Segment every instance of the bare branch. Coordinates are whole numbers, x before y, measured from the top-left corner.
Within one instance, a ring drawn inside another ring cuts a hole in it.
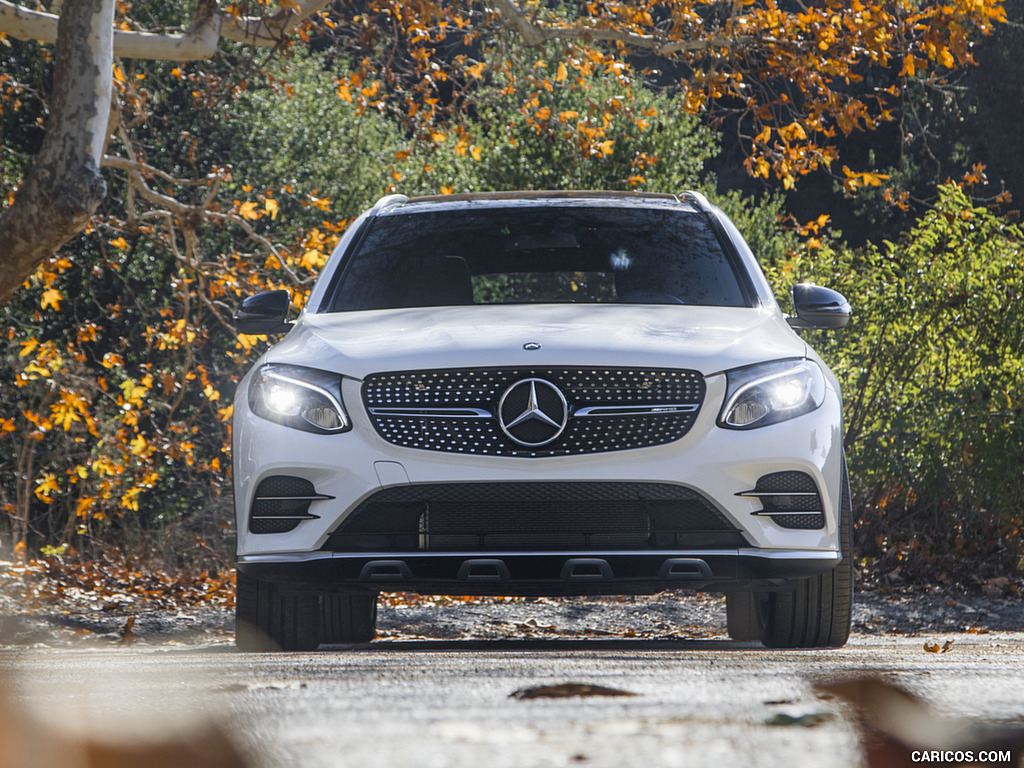
[[[170,34],[120,30],[114,30],[114,53],[116,57],[153,60],[184,61],[208,59],[216,53],[221,37],[259,47],[275,47],[301,22],[327,5],[330,0],[306,0],[299,2],[297,11],[281,11],[267,18],[235,17],[217,8],[215,0],[203,0],[198,6],[188,30],[179,34]],[[0,30],[17,39],[36,40],[50,44],[56,41],[58,15],[28,9],[7,0],[0,0]]]
[[[213,172],[200,179],[181,179],[173,176],[157,168],[144,163],[110,155],[105,155],[100,166],[107,167],[112,167],[122,171],[133,172],[137,170],[148,175],[160,178],[172,184],[180,186],[198,186],[213,183],[223,178],[221,174]]]
[[[143,198],[179,217],[186,217],[190,214],[201,213],[202,209],[184,204],[174,198],[151,189],[146,183],[143,174],[144,166],[135,161],[124,158],[109,156],[104,156],[101,166],[117,168],[128,173],[131,184]]]
[[[114,30],[114,53],[116,57],[181,61],[210,58],[216,51],[219,38],[220,12],[202,13],[205,4],[201,3],[191,26],[187,32],[176,35]],[[27,9],[6,0],[0,0],[0,30],[15,38],[25,40],[37,40],[50,45],[56,42],[58,15]]]
[[[173,215],[184,221],[192,219],[201,219],[235,224],[241,228],[249,238],[273,255],[295,285],[306,285],[313,281],[313,277],[301,278],[287,265],[286,261],[274,243],[257,232],[242,216],[214,211],[209,208],[213,195],[208,193],[202,205],[187,205],[170,196],[157,192],[147,185],[144,175],[155,175],[175,184],[198,183],[180,180],[138,161],[129,147],[132,158],[105,156],[101,165],[126,172],[130,180],[130,189],[137,190],[141,197],[160,207],[158,211],[144,213],[136,218],[140,220],[148,218],[162,218],[166,215]],[[212,187],[217,188],[223,178],[222,174],[212,173],[199,183],[210,182]]]
[[[723,37],[719,36],[704,39],[674,40],[660,36],[644,35],[626,30],[588,25],[552,26],[536,24],[523,12],[513,0],[493,0],[493,4],[528,45],[537,46],[552,40],[575,40],[616,42],[635,47],[649,50],[655,54],[662,55],[719,48],[735,49],[752,41],[752,36]]]
[[[301,0],[295,3],[297,10],[293,11],[282,10],[270,17],[265,18],[243,17],[235,18],[230,15],[220,11],[223,21],[220,33],[223,38],[259,47],[275,47],[299,24],[308,17],[327,6],[331,0]]]

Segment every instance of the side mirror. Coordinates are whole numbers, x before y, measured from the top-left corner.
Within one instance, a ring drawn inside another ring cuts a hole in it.
[[[276,290],[259,293],[246,298],[234,316],[234,320],[237,330],[241,333],[255,335],[279,333],[289,330],[293,324],[286,321],[290,303],[290,296],[288,290]]]
[[[792,297],[796,316],[786,318],[789,325],[796,329],[836,329],[844,327],[850,319],[851,308],[844,296],[834,290],[806,283],[792,286]]]

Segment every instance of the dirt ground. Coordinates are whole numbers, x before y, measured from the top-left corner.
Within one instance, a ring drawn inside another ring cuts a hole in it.
[[[720,595],[665,592],[651,597],[583,598],[453,598],[384,593],[379,600],[378,642],[418,640],[490,640],[524,638],[568,639],[593,638],[699,639],[725,637],[725,601]],[[200,645],[233,643],[233,611],[220,607],[190,607],[171,610],[107,601],[68,602],[29,609],[0,593],[0,646],[30,646],[63,647],[80,645],[143,644]],[[898,591],[864,590],[857,592],[852,632],[865,635],[924,635],[1024,631],[1024,600],[1016,596],[985,596],[954,589],[906,588]]]

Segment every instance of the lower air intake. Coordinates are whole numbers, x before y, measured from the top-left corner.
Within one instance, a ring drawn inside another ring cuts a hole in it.
[[[650,483],[586,482],[498,483],[452,483],[402,486],[381,490],[361,503],[330,536],[323,549],[338,552],[584,550],[673,548],[692,547],[721,548],[746,546],[746,540],[702,494],[676,485]]]

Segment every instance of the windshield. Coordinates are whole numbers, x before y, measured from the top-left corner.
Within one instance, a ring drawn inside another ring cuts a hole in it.
[[[581,303],[680,304],[714,306],[748,306],[737,272],[703,215],[689,210],[628,207],[532,207],[463,209],[387,215],[376,218],[356,251],[349,257],[330,304],[330,311],[478,304],[534,303]]]

